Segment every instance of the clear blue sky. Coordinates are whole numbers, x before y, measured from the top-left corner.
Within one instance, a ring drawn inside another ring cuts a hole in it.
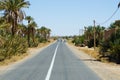
[[[66,35],[75,35],[79,34],[79,29],[84,29],[84,25],[85,26],[93,25],[93,20],[97,20],[95,21],[101,23],[103,22],[110,17],[117,8],[117,6],[120,0],[29,0],[31,4],[32,5],[28,8],[30,9],[25,9],[26,15],[31,16],[34,18],[37,23],[39,27],[44,26],[45,26],[51,29],[52,31],[52,35],[63,35],[61,36]],[[110,24],[116,20],[120,19],[120,9],[113,17],[112,19],[102,26],[108,27]]]

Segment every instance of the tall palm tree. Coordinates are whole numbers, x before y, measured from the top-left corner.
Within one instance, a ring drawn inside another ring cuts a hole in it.
[[[12,35],[15,35],[17,27],[18,22],[22,21],[24,17],[24,13],[22,9],[23,8],[28,8],[30,4],[29,3],[28,1],[22,0],[1,0],[0,3],[0,10],[3,10],[4,11],[4,15],[5,15],[8,22],[11,23],[12,26],[11,31],[12,31]]]
[[[26,20],[28,21],[28,25],[31,21],[35,20],[30,16],[26,16],[25,19]]]
[[[50,37],[50,35],[51,29],[48,29],[47,27],[47,39],[51,38]]]
[[[96,25],[96,39],[99,41],[103,39],[103,34],[105,27],[101,27],[99,24],[97,27]]]
[[[88,42],[90,39],[93,39],[93,36],[94,32],[93,34],[94,31],[92,26],[88,26],[86,31],[85,34],[87,37]]]
[[[40,29],[40,33],[42,38],[46,38],[46,27],[44,26],[43,25]]]
[[[50,35],[51,29],[47,28],[44,26],[42,26],[39,30],[40,36],[46,40],[49,39]]]
[[[26,36],[27,33],[27,29],[26,25],[22,24],[18,24],[18,27],[17,34],[21,36],[22,37]]]
[[[28,43],[29,48],[30,46],[30,29],[31,25],[30,24],[33,20],[34,19],[30,16],[26,16],[25,20],[29,21],[28,22],[27,32],[28,36],[27,35]]]
[[[35,43],[34,34],[35,36],[35,27],[37,27],[37,25],[35,21],[34,21],[30,23],[29,26],[32,36],[33,43]]]

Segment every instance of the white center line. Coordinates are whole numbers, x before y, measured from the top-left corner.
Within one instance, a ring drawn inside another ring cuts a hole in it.
[[[46,76],[45,80],[49,80],[50,78],[53,67],[56,55],[59,44],[57,44],[53,57],[48,71]]]

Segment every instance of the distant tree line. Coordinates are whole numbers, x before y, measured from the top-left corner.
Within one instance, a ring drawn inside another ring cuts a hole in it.
[[[110,61],[113,61],[117,63],[120,63],[120,20],[118,20],[116,21],[109,26],[110,27],[106,29],[105,27],[99,25],[95,26],[95,40],[96,38],[95,42],[96,40],[95,44],[96,42],[96,47],[99,48],[99,59],[106,58]],[[80,36],[75,36],[73,37],[73,41],[72,41],[75,45],[79,45],[84,44],[84,45],[90,47],[88,48],[94,47],[94,26],[87,26],[89,27],[85,27],[84,35]]]

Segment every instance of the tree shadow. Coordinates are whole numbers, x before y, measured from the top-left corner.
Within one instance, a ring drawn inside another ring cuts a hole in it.
[[[80,59],[80,61],[101,61],[96,59],[91,59],[87,58],[89,59]]]

